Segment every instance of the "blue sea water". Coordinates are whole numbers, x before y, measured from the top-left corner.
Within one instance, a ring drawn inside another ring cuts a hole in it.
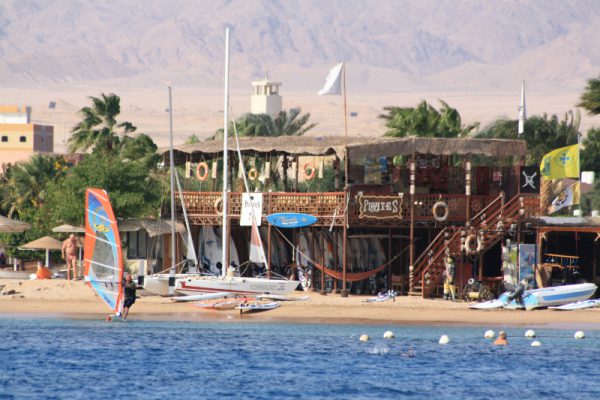
[[[130,321],[126,323],[108,323],[96,320],[39,319],[0,317],[0,399],[205,399],[286,399],[598,399],[600,395],[600,332],[590,330],[585,340],[574,340],[573,330],[537,329],[542,346],[534,349],[524,335],[525,328],[507,328],[510,346],[496,347],[482,337],[486,327],[371,325],[286,324],[241,322],[218,323]],[[442,333],[450,336],[450,344],[443,346],[437,343]],[[387,329],[397,334],[394,340],[386,340],[381,337]],[[373,340],[364,343],[357,340],[362,333],[369,334]],[[414,357],[406,356],[412,350]]]

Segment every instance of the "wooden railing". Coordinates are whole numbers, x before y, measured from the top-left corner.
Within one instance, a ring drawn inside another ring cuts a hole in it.
[[[294,193],[272,192],[263,194],[263,216],[274,213],[287,212],[305,213],[316,216],[318,220],[317,225],[343,225],[345,201],[345,192],[307,193]],[[222,192],[182,192],[190,221],[195,224],[217,225],[221,223],[222,207]],[[238,192],[229,192],[228,197],[228,218],[235,219],[240,218],[242,206],[242,195]],[[181,209],[180,197],[177,197],[177,207]]]
[[[420,294],[424,297],[429,297],[440,283],[445,266],[444,261],[447,256],[457,257],[461,254],[466,236],[470,234],[477,235],[483,246],[482,252],[486,251],[499,241],[511,227],[512,224],[518,223],[523,219],[537,214],[539,207],[538,195],[527,195],[519,194],[506,203],[502,195],[480,210],[469,222],[468,226],[461,229],[455,227],[453,232],[446,228],[435,239],[421,255],[415,264],[412,279],[409,283],[411,294]]]

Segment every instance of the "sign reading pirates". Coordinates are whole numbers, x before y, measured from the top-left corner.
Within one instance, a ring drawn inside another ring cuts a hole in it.
[[[519,172],[519,191],[522,193],[540,193],[540,177],[539,168],[538,164],[533,166],[521,166]]]

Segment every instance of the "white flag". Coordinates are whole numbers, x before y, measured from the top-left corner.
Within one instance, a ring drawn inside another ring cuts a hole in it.
[[[554,213],[563,208],[579,204],[580,200],[580,193],[579,182],[575,182],[564,190],[559,193],[557,197],[553,200],[551,205],[548,210],[550,214]]]
[[[526,113],[525,96],[525,83],[523,80],[522,87],[520,104],[518,109],[519,113],[518,128],[518,134],[519,136],[523,134],[524,132],[524,127],[525,121],[527,117]]]
[[[330,70],[325,83],[324,87],[317,93],[320,95],[341,95],[341,77],[344,63],[339,63]]]

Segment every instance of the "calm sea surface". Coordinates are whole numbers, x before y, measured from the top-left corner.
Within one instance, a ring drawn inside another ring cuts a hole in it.
[[[127,323],[108,323],[96,320],[18,319],[6,317],[0,318],[0,399],[40,398],[77,399],[200,399],[204,398],[265,399],[297,398],[306,399],[389,399],[600,399],[600,331],[588,331],[584,340],[573,340],[573,330],[536,329],[543,347],[533,348],[524,336],[525,328],[508,328],[510,346],[503,348],[494,347],[482,336],[487,327],[445,327],[250,323],[145,322],[133,320]],[[388,329],[396,333],[396,340],[384,340],[381,335]],[[450,343],[444,347],[437,343],[442,333],[450,336]],[[362,333],[370,334],[372,341],[365,343],[358,342]],[[414,357],[406,356],[412,350]]]

